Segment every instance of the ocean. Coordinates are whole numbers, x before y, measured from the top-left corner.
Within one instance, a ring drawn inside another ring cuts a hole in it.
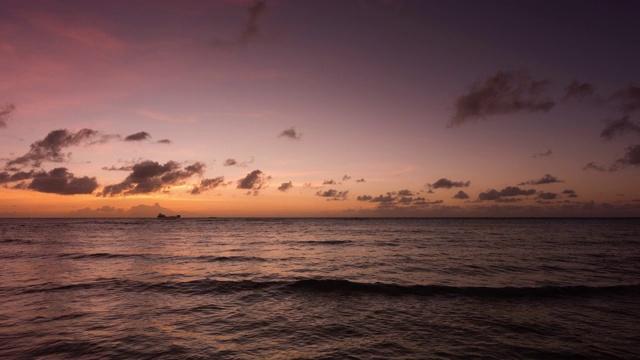
[[[470,359],[640,359],[640,219],[220,219],[0,219],[0,359]]]

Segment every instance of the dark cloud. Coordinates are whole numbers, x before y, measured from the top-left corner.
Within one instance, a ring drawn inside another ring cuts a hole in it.
[[[612,140],[615,136],[622,135],[628,133],[633,133],[640,134],[640,125],[637,124],[629,120],[629,116],[626,116],[619,119],[610,119],[605,121],[607,125],[602,131],[599,136],[607,140]]]
[[[537,190],[531,189],[525,190],[518,187],[509,186],[505,188],[500,191],[494,190],[496,189],[491,189],[486,192],[481,192],[477,198],[481,201],[497,201],[503,197],[524,196],[535,194]]]
[[[242,44],[246,44],[248,43],[258,36],[259,32],[258,25],[258,20],[261,14],[263,14],[267,9],[267,5],[265,1],[257,1],[254,5],[248,8],[249,17],[248,18],[242,33],[239,38],[239,42]]]
[[[155,143],[162,144],[170,144],[173,142],[169,139],[162,139],[160,140],[159,140]]]
[[[370,200],[372,202],[394,202],[397,198],[391,193],[387,193],[386,195],[382,195],[382,194]]]
[[[366,195],[361,195],[363,196],[358,196],[357,199],[359,201],[370,201],[374,198],[372,196]]]
[[[617,103],[620,110],[625,114],[629,114],[634,112],[640,109],[640,87],[632,83],[625,88],[618,91],[611,97],[611,101]]]
[[[125,137],[124,141],[142,141],[147,140],[151,138],[151,136],[149,133],[142,131],[140,132],[129,135]]]
[[[5,128],[7,125],[7,121],[11,116],[11,115],[15,110],[16,108],[14,104],[7,104],[3,107],[5,108],[0,109],[0,128]]]
[[[46,176],[46,173],[43,171],[37,171],[32,170],[27,172],[23,171],[19,171],[12,174],[6,171],[0,173],[0,184],[4,184],[14,182],[26,180],[31,179],[36,176]]]
[[[237,181],[237,188],[240,189],[254,190],[258,190],[262,189],[267,182],[269,178],[263,172],[259,170],[254,170],[243,178]]]
[[[470,196],[463,191],[461,189],[457,194],[453,196],[453,198],[458,199],[465,200],[470,198]]]
[[[538,193],[538,198],[545,200],[552,200],[557,198],[558,194],[549,192],[542,192]]]
[[[109,171],[130,171],[133,169],[133,165],[125,165],[117,167],[114,165],[110,166],[112,167],[102,167],[102,170]]]
[[[575,191],[576,190],[571,189],[567,189],[562,192],[566,197],[571,198],[577,198],[578,196]]]
[[[552,183],[556,183],[563,182],[563,180],[560,180],[554,176],[553,176],[549,174],[545,174],[542,178],[534,180],[531,180],[517,184],[521,186],[524,185],[539,185]]]
[[[329,180],[325,180],[323,183],[323,185],[337,185],[337,181],[336,183],[333,179]]]
[[[462,182],[464,181],[453,181],[446,178],[441,178],[434,183],[432,184],[428,184],[429,188],[435,189],[444,188],[451,189],[449,188],[456,187],[467,187],[470,185],[470,181]]]
[[[216,188],[220,186],[227,186],[224,182],[224,178],[223,176],[219,176],[219,177],[201,180],[201,182],[192,189],[191,194],[195,195],[203,192],[209,190]]]
[[[232,158],[229,158],[224,161],[223,166],[227,167],[229,166],[246,167],[254,162],[254,158],[252,156],[251,159],[247,161],[239,162]]]
[[[591,162],[582,167],[582,170],[586,171],[588,170],[592,170],[604,172],[611,172],[616,171],[620,169],[619,166],[618,166],[614,164],[607,168],[607,167],[599,165],[594,162]]]
[[[348,190],[346,191],[340,191],[333,189],[328,189],[330,190],[316,192],[316,196],[330,198],[326,200],[346,200],[346,199],[348,195]]]
[[[98,184],[95,177],[90,178],[86,176],[77,178],[73,174],[68,172],[66,168],[55,168],[47,173],[39,173],[34,176],[33,179],[27,188],[38,192],[51,193],[63,195],[90,194],[98,187]]]
[[[296,140],[300,140],[300,139],[302,135],[301,133],[297,133],[295,129],[294,128],[290,128],[285,130],[284,130],[280,133],[278,137],[285,137]]]
[[[399,190],[397,194],[400,196],[411,196],[415,195],[409,190],[405,189],[403,190]]]
[[[97,131],[85,128],[74,133],[64,129],[55,130],[50,132],[44,139],[36,141],[30,145],[30,149],[25,155],[9,160],[6,164],[6,168],[16,165],[22,166],[29,165],[35,167],[40,167],[42,162],[64,162],[68,160],[71,154],[63,152],[63,149],[73,146],[83,145],[89,145],[104,141],[109,138],[109,135],[101,136]]]
[[[551,149],[550,149],[545,152],[539,153],[537,153],[531,156],[534,158],[541,157],[547,157],[552,155],[553,153]]]
[[[365,179],[363,178],[359,178],[361,179],[357,179],[356,182],[359,183],[365,182]]]
[[[594,95],[594,86],[587,82],[581,82],[574,79],[566,88],[565,93],[563,97],[563,101],[566,101],[572,98],[576,98],[581,99],[590,96]]]
[[[624,156],[616,161],[618,163],[624,165],[636,165],[634,166],[640,165],[640,145],[634,145],[627,148],[626,147],[626,152]]]
[[[351,179],[352,177],[345,174],[342,179],[342,181],[347,181]]]
[[[148,160],[137,163],[132,166],[132,172],[121,183],[105,186],[99,196],[107,196],[128,195],[150,193],[156,192],[168,186],[178,184],[187,179],[195,175],[202,175],[205,165],[199,162],[197,162],[182,169],[180,165],[174,161],[170,161],[162,165],[157,162]]]
[[[288,182],[282,183],[278,188],[279,191],[285,192],[293,187],[292,182],[290,181]]]
[[[495,75],[491,76],[483,83],[477,82],[472,85],[468,94],[460,96],[455,103],[455,114],[447,127],[458,126],[470,121],[476,121],[480,119],[485,119],[489,116],[522,112],[547,112],[555,106],[555,101],[541,96],[549,82],[545,80],[536,81],[525,71],[498,71]]]

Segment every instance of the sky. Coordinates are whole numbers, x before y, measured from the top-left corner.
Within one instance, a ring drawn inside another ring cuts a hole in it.
[[[3,0],[0,4],[0,217],[148,217],[160,212],[187,217],[362,217],[371,216],[468,217],[501,216],[640,216],[640,33],[636,27],[640,4],[635,1],[578,1],[466,0],[438,1],[348,0],[88,1]]]

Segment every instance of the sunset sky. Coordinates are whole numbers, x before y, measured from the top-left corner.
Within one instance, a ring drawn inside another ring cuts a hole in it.
[[[0,217],[107,217],[154,216],[159,212],[195,216],[640,216],[640,33],[637,28],[640,5],[638,1],[476,1],[293,1],[47,1],[3,0],[0,5]]]

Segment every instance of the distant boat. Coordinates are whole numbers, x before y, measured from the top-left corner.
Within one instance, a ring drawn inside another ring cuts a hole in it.
[[[159,213],[157,216],[158,219],[177,219],[181,218],[181,215],[169,216],[166,215],[162,213]]]

